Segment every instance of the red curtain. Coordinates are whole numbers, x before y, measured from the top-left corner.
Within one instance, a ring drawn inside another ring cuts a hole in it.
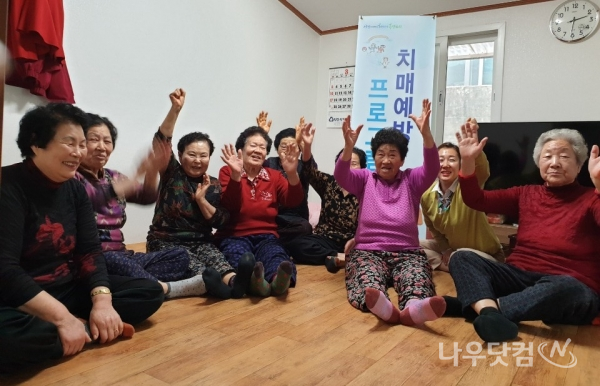
[[[13,60],[13,72],[6,80],[6,84],[28,89],[33,94],[45,97],[51,101],[75,102],[72,86],[68,72],[63,49],[64,12],[62,0],[10,0],[9,5],[7,33],[7,46]]]

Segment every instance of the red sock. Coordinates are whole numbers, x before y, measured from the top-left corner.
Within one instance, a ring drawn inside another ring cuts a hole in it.
[[[384,293],[379,290],[372,288],[365,288],[365,299],[367,308],[374,314],[387,323],[396,324],[400,323],[400,312],[387,298]]]
[[[595,317],[592,321],[592,325],[599,326],[600,326],[600,316]]]
[[[432,321],[440,317],[444,314],[446,307],[445,301],[440,295],[422,299],[412,299],[408,301],[405,308],[400,313],[400,322],[404,325],[410,326],[421,325],[427,321]]]

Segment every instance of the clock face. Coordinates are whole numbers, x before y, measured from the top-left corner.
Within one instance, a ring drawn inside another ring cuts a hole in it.
[[[550,29],[553,35],[558,39],[564,42],[574,42],[583,40],[591,35],[598,25],[598,19],[599,13],[598,9],[592,2],[585,0],[574,0],[570,1],[566,1],[556,8],[551,17],[550,22]]]

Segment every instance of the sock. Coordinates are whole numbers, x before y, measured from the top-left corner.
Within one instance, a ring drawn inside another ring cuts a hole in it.
[[[135,332],[135,331],[134,327],[130,324],[126,323],[123,323],[123,329],[121,334],[122,335],[118,336],[124,339],[128,339],[132,338]],[[77,318],[84,324],[85,330],[86,332],[92,341],[93,344],[95,341],[91,333],[88,322],[84,319],[80,318]]]
[[[208,267],[202,274],[206,287],[208,293],[216,297],[223,299],[230,299],[232,294],[232,288],[223,283],[222,280],[221,274],[212,267]]]
[[[365,302],[368,309],[379,318],[388,323],[397,324],[400,322],[400,312],[385,295],[382,291],[372,288],[365,288]]]
[[[462,304],[458,299],[457,297],[446,296],[442,296],[446,303],[446,309],[443,316],[446,317],[463,317]]]
[[[253,271],[250,282],[250,292],[253,294],[264,297],[268,297],[271,292],[271,287],[269,283],[264,279],[264,268],[262,262],[256,262]]]
[[[596,326],[600,326],[600,316],[595,317],[592,321],[591,324]]]
[[[446,304],[444,298],[436,296],[420,299],[411,299],[407,302],[405,308],[400,313],[400,322],[404,325],[411,326],[424,324],[427,321],[432,321],[443,315],[446,309]]]
[[[271,293],[275,296],[281,295],[285,293],[289,289],[293,267],[292,263],[289,261],[282,261],[279,266],[276,274],[271,284]]]
[[[253,254],[249,252],[245,252],[242,256],[239,261],[238,266],[237,273],[234,277],[232,289],[231,293],[231,297],[237,299],[242,298],[249,288],[252,274],[255,264],[255,259]]]
[[[207,291],[202,275],[198,275],[190,278],[178,281],[171,282],[167,282],[168,290],[166,294],[165,293],[165,298],[170,299],[179,297],[192,296],[198,296],[206,293]]]
[[[473,324],[476,331],[480,338],[486,342],[502,342],[516,338],[518,334],[518,325],[508,319],[497,309],[493,307],[485,307],[480,312],[479,316],[474,320]]]
[[[336,261],[337,257],[338,256],[327,256],[325,261],[325,265],[328,272],[333,273],[337,273],[340,269],[337,265]]]

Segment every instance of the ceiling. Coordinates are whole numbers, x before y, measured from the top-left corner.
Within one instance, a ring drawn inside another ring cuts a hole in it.
[[[328,33],[329,31],[357,25],[359,16],[374,15],[415,15],[436,14],[482,7],[499,7],[532,3],[541,1],[493,0],[373,0],[369,1],[361,0],[279,0],[285,5],[297,14],[300,18],[304,16],[308,24],[313,23],[318,33]]]

